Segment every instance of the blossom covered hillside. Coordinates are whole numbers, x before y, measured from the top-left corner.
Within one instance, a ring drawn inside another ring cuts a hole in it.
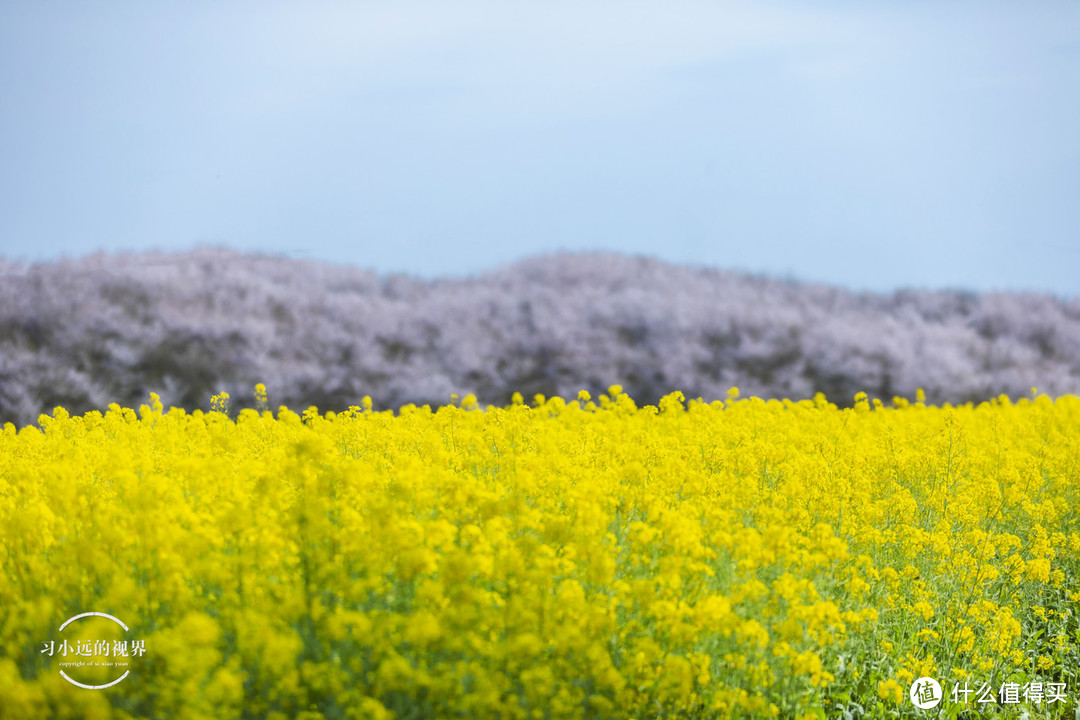
[[[597,393],[616,382],[641,403],[652,403],[673,389],[708,399],[722,398],[731,386],[761,397],[806,398],[819,391],[845,405],[858,390],[886,400],[924,388],[929,402],[960,402],[1029,393],[1032,385],[1051,395],[1080,392],[1080,302],[1046,295],[905,290],[890,294],[858,294],[831,287],[671,265],[657,260],[608,254],[567,254],[538,257],[472,278],[428,281],[309,261],[204,249],[184,254],[103,255],[28,266],[0,261],[0,421],[26,425],[59,404],[75,414],[115,403],[135,406],[156,391],[166,406],[205,407],[211,395],[226,389],[237,406],[254,404],[250,389],[260,381],[269,387],[271,405],[343,409],[370,395],[376,407],[446,403],[452,393],[474,393],[482,403],[506,404],[513,393],[573,396],[582,388]]]

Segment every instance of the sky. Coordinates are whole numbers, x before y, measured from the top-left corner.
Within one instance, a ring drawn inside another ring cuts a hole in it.
[[[855,3],[843,1],[553,0],[529,4],[482,0],[370,2],[10,2],[0,3],[0,258],[37,262],[104,251],[181,250],[208,244],[424,276],[471,275],[545,252],[600,249],[880,292],[903,287],[1043,291],[1076,297],[1080,282],[1080,3],[910,0]]]

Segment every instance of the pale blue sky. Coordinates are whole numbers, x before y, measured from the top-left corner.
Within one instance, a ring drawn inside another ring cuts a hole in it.
[[[1080,2],[701,2],[686,0],[512,3],[483,0],[427,2],[10,2],[0,3],[0,255],[31,261],[100,250],[180,249],[209,243],[430,276],[474,273],[546,250],[604,249],[880,291],[902,286],[1045,290],[1077,295],[1080,237]]]

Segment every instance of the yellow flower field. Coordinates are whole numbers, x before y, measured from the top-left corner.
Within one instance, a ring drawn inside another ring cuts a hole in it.
[[[854,408],[841,409],[821,397],[801,402],[740,399],[734,389],[726,402],[685,401],[679,392],[643,408],[614,386],[607,395],[481,409],[470,395],[454,406],[373,412],[369,404],[341,413],[242,410],[231,418],[223,395],[209,412],[165,411],[159,403],[75,417],[58,408],[34,427],[5,426],[0,439],[0,718],[727,718],[954,717],[965,709],[1008,717],[1073,717],[1080,692],[1080,398],[1035,396],[952,408],[857,397]],[[908,689],[920,677],[936,678],[946,696],[936,711],[915,708]],[[978,705],[985,684],[996,700]]]

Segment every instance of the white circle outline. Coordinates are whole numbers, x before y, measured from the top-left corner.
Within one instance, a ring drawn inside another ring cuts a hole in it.
[[[106,684],[100,685],[89,685],[81,683],[72,679],[62,670],[58,672],[65,680],[74,685],[81,688],[95,690],[108,688],[121,682],[130,674],[130,670],[125,671],[120,677]],[[63,631],[65,627],[75,620],[87,617],[96,616],[103,617],[113,621],[120,625],[125,631],[129,631],[128,626],[114,616],[100,612],[86,612],[72,617],[67,620],[59,627],[59,631]]]
[[[130,672],[130,670],[124,672],[124,674],[117,679],[109,683],[101,685],[89,685],[81,683],[72,679],[62,670],[60,670],[60,675],[70,683],[81,688],[94,690],[107,688],[119,683],[127,677]]]
[[[111,620],[122,626],[126,632],[130,629],[124,623],[114,616],[99,612],[87,612],[71,617],[59,627],[59,631],[63,631],[64,628],[73,621],[79,619],[90,616],[100,616]]]

